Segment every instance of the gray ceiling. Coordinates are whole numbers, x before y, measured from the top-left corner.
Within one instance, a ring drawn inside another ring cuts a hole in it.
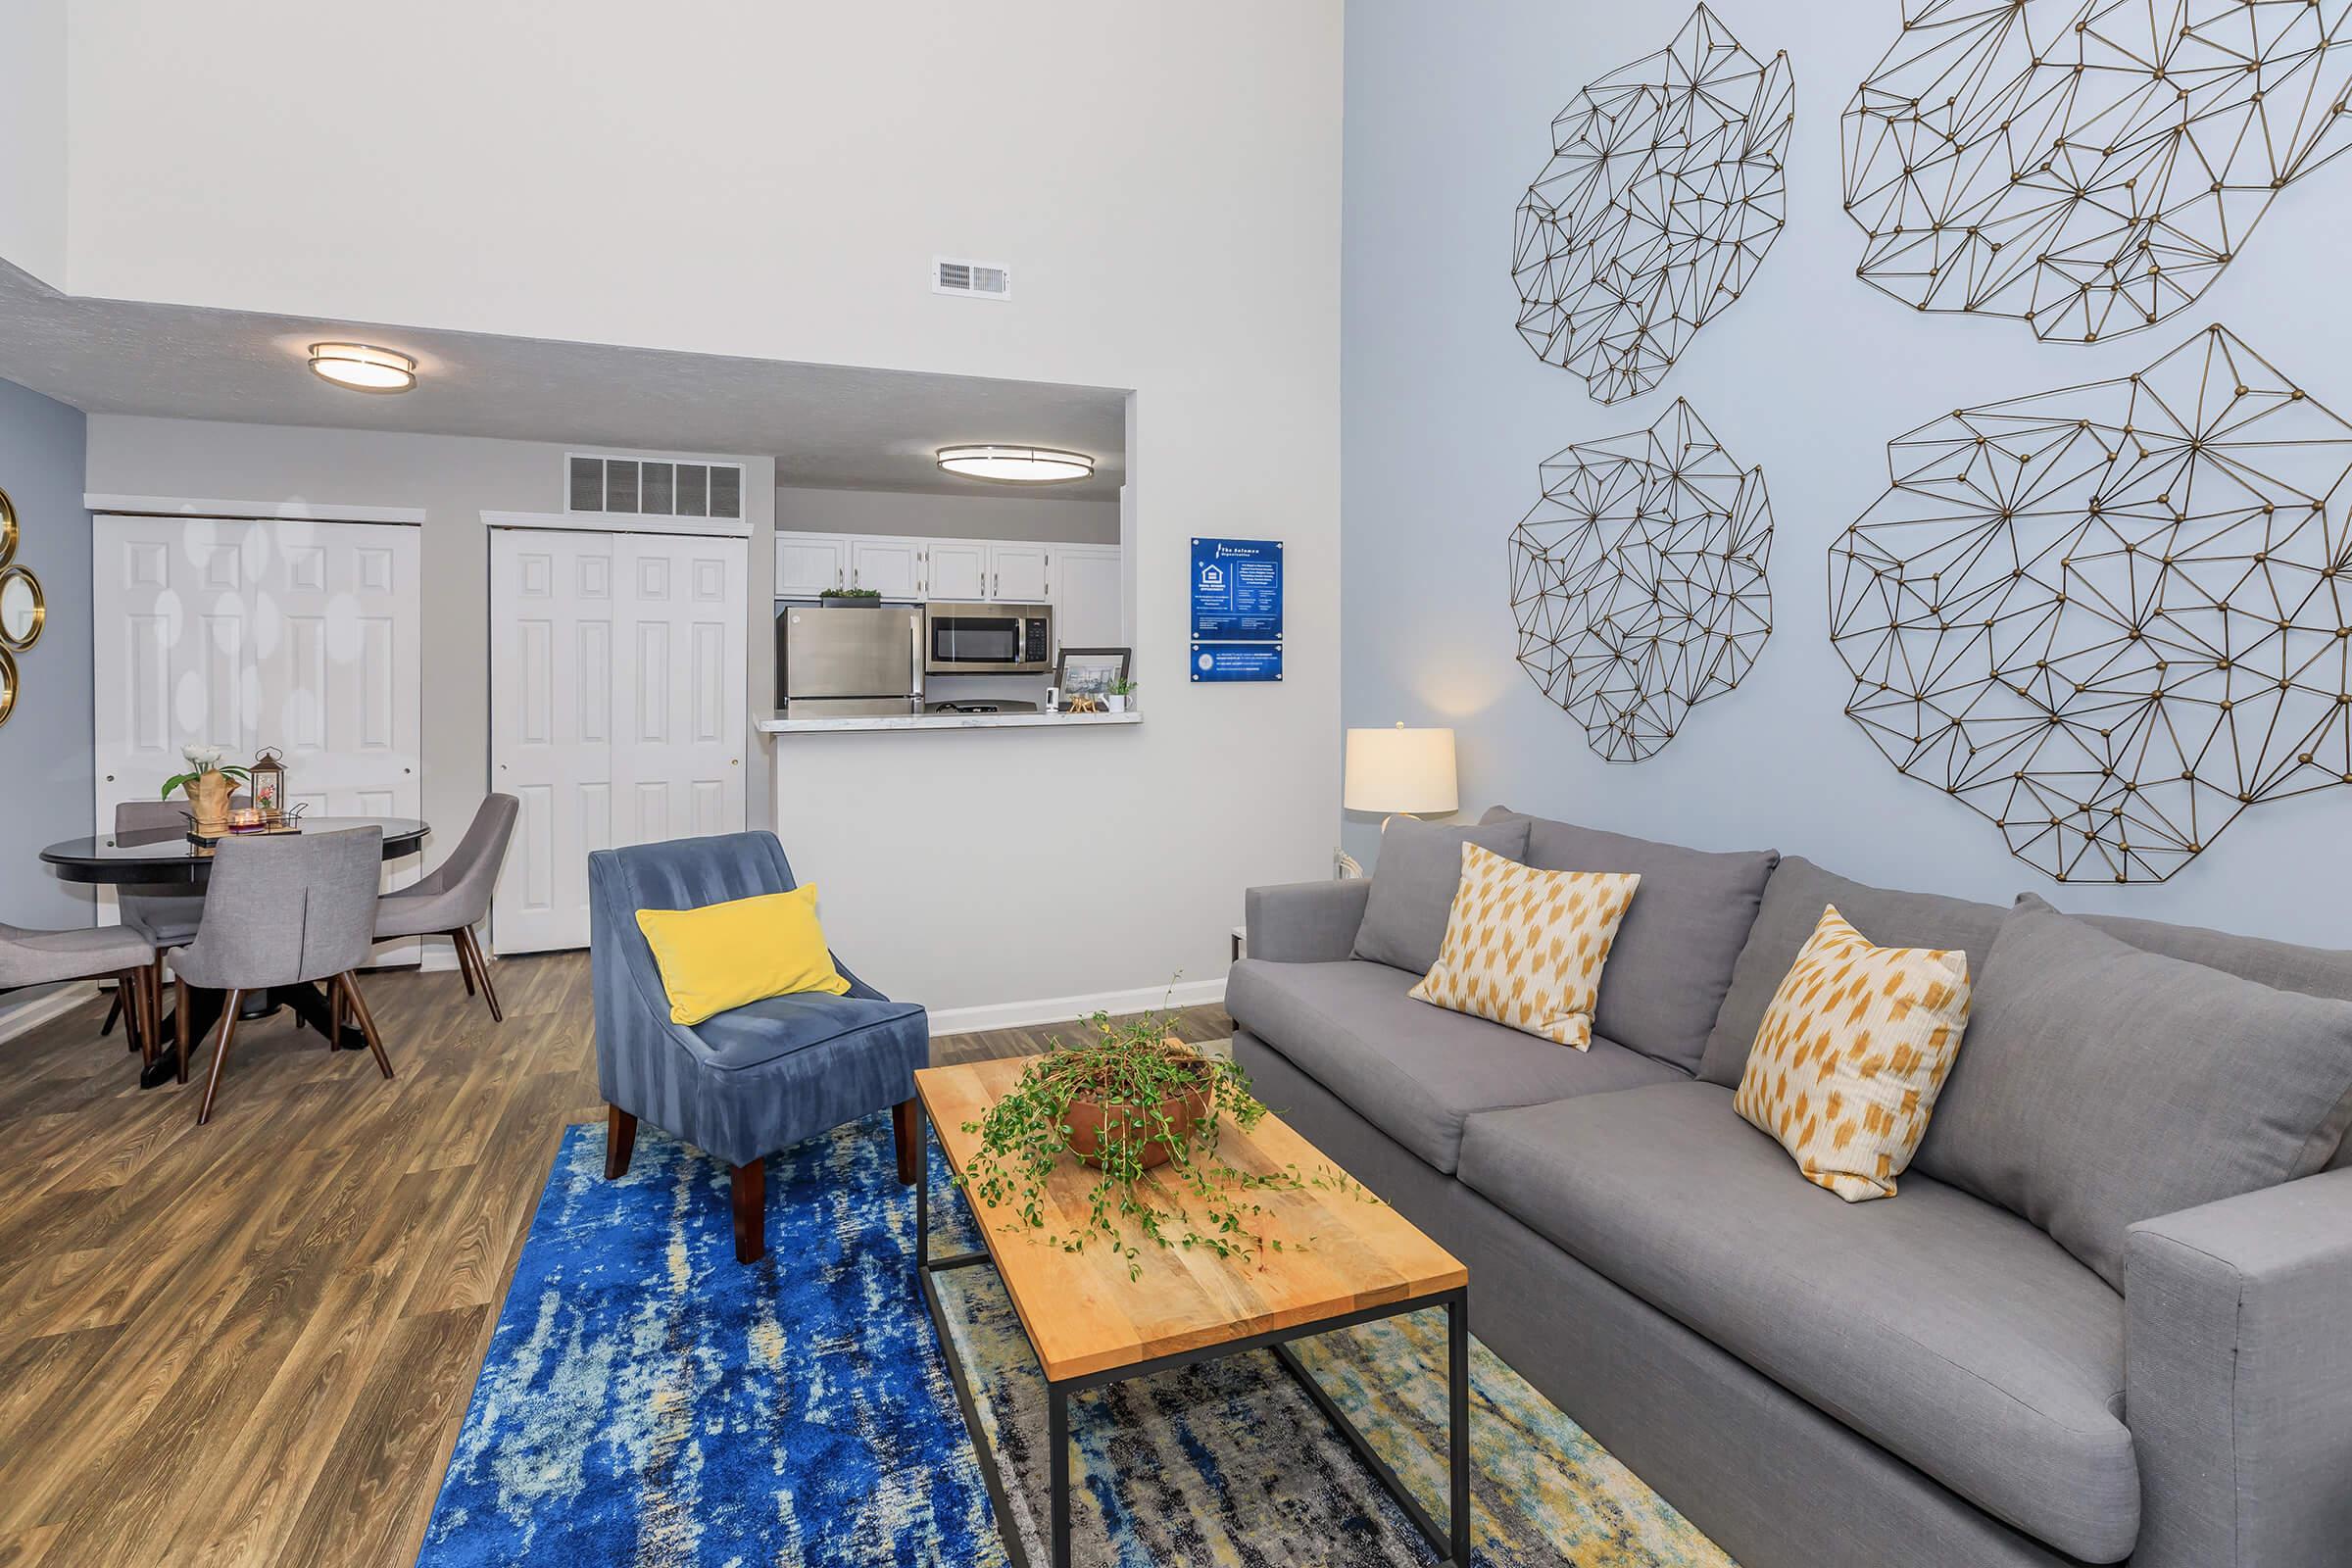
[[[819,487],[1004,495],[1009,487],[945,476],[932,460],[938,447],[962,442],[1020,442],[1077,450],[1098,459],[1092,480],[1020,492],[1041,498],[1114,499],[1124,476],[1124,392],[1110,389],[832,367],[354,323],[65,296],[0,261],[0,376],[90,412],[305,426],[335,426],[776,458],[779,482]],[[394,397],[336,388],[308,371],[303,349],[322,337],[379,343],[419,359],[420,385]]]

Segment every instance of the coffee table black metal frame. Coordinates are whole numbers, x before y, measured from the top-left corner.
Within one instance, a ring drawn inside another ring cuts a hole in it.
[[[1048,1379],[1051,1568],[1070,1568],[1069,1408],[1071,1397],[1108,1385],[1263,1348],[1270,1350],[1416,1526],[1441,1559],[1435,1568],[1470,1568],[1468,1420],[1469,1341],[1467,1286],[1378,1305],[1059,1381]],[[1438,1306],[1446,1309],[1448,1338],[1448,1526],[1441,1526],[1297,1357],[1292,1341]],[[1030,1568],[995,1454],[986,1437],[971,1387],[933,1279],[935,1274],[993,1261],[986,1249],[933,1258],[928,1246],[930,1116],[917,1098],[918,1145],[925,1152],[916,1184],[916,1276],[976,1453],[1012,1568]]]

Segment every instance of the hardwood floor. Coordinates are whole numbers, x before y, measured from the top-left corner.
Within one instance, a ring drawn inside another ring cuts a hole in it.
[[[498,1025],[452,972],[362,977],[398,1077],[383,1082],[366,1054],[332,1053],[285,1014],[241,1028],[209,1126],[195,1126],[198,1084],[140,1092],[120,1033],[99,1039],[102,1000],[0,1046],[0,1568],[264,1564],[406,1565],[413,1561],[522,1239],[565,1123],[604,1119],[595,1080],[586,956],[563,955],[496,962],[506,1021]],[[1077,1032],[1069,1026],[948,1037],[933,1043],[936,1062],[1038,1052]],[[1230,1035],[1230,1021],[1213,1006],[1182,1013],[1177,1031],[1190,1040]]]

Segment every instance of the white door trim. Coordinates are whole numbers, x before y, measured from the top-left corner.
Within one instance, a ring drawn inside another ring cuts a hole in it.
[[[718,537],[751,538],[752,528],[747,520],[651,516],[607,513],[538,513],[485,510],[479,513],[484,525],[494,528],[536,529]]]
[[[425,509],[417,508],[296,501],[265,502],[84,492],[84,509],[102,514],[250,520],[340,521],[421,525],[426,519]]]

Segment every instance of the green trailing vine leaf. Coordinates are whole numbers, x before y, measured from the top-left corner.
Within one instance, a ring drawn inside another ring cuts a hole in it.
[[[1363,1186],[1334,1168],[1303,1176],[1295,1164],[1273,1173],[1244,1172],[1219,1157],[1219,1136],[1227,1121],[1246,1132],[1268,1112],[1251,1093],[1247,1073],[1229,1058],[1199,1054],[1174,1039],[1168,1018],[1152,1011],[1120,1026],[1100,1010],[1087,1021],[1097,1037],[1089,1046],[1042,1055],[983,1116],[962,1129],[981,1138],[980,1148],[956,1179],[968,1194],[990,1208],[1009,1208],[1014,1228],[1047,1233],[1039,1239],[1072,1253],[1102,1246],[1126,1261],[1131,1279],[1140,1278],[1144,1244],[1166,1250],[1205,1250],[1225,1258],[1306,1249],[1259,1234],[1257,1193],[1316,1188],[1378,1203]],[[1102,1130],[1091,1158],[1102,1174],[1088,1194],[1085,1223],[1067,1231],[1049,1224],[1044,1204],[1048,1181],[1062,1161],[1079,1161],[1071,1106],[1081,1102],[1101,1107]],[[1158,1206],[1162,1186],[1143,1187],[1148,1170],[1162,1163],[1177,1194],[1173,1207]]]

